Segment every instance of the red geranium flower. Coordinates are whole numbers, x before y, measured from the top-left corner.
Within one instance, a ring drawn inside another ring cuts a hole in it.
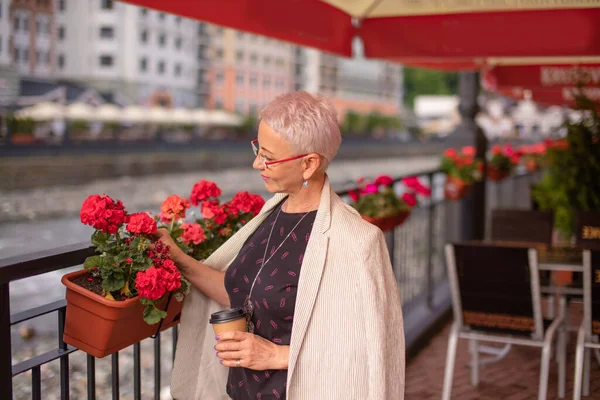
[[[375,185],[392,186],[394,181],[392,177],[385,175],[381,175],[375,179]]]
[[[228,216],[224,209],[218,204],[218,201],[205,201],[202,205],[201,209],[203,214],[203,217],[207,219],[211,219],[218,225],[222,224],[226,221]]]
[[[169,222],[175,218],[185,218],[186,213],[186,209],[190,207],[190,204],[188,200],[182,198],[177,195],[172,195],[167,198],[161,205],[161,219],[166,222]]]
[[[214,182],[206,181],[207,180],[202,180],[195,184],[193,188],[190,196],[190,200],[193,205],[197,206],[204,201],[210,198],[216,198],[221,195],[222,191]]]
[[[349,196],[354,202],[358,201],[360,196],[358,191],[356,190],[350,190],[348,193]]]
[[[453,159],[454,158],[458,155],[457,154],[456,150],[452,148],[449,148],[445,150],[444,155],[445,157]]]
[[[230,213],[237,215],[238,211],[244,213],[249,213],[253,215],[257,215],[260,211],[265,203],[261,196],[254,194],[250,194],[246,191],[236,193],[236,194],[227,206]]]
[[[121,201],[116,202],[108,196],[103,196],[97,195],[90,195],[83,203],[80,212],[80,218],[82,223],[93,227],[98,230],[111,234],[116,234],[120,226],[125,222],[126,216],[126,212]]]
[[[136,234],[152,234],[156,232],[157,228],[156,221],[152,218],[146,213],[135,213],[130,215],[129,221],[126,228],[130,232]]]
[[[415,195],[411,193],[404,193],[402,196],[402,200],[408,205],[411,207],[415,206],[417,201]]]
[[[152,300],[159,300],[166,292],[167,288],[161,270],[152,265],[148,270],[138,272],[136,278],[135,283],[139,296]]]
[[[181,227],[184,231],[181,236],[183,241],[188,244],[192,243],[196,245],[202,243],[206,238],[206,236],[202,226],[196,223],[186,223],[181,225]]]
[[[474,146],[467,146],[462,148],[462,153],[463,155],[472,156],[474,157],[476,154],[476,150]]]

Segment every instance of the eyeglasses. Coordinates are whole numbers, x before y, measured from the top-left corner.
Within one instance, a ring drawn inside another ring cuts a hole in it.
[[[272,161],[267,161],[263,155],[259,153],[258,139],[256,139],[251,141],[251,145],[255,156],[258,156],[263,163],[265,169],[268,169],[270,165],[272,165],[285,162],[299,159],[304,157],[308,155],[309,154],[304,154],[284,159]]]

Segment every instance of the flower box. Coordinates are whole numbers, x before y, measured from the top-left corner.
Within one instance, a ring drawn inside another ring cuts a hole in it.
[[[468,184],[463,180],[459,178],[448,175],[444,187],[444,194],[446,199],[451,200],[459,200],[464,197],[472,185]]]
[[[494,167],[490,165],[488,165],[487,176],[490,181],[494,181],[496,182],[501,181],[507,178],[510,174],[510,170],[502,170]]]
[[[410,211],[404,211],[397,215],[386,217],[370,217],[363,215],[361,215],[363,219],[377,226],[384,232],[389,231],[400,225],[407,219],[410,214]]]
[[[143,313],[146,306],[142,305],[138,296],[122,301],[109,300],[73,282],[78,277],[89,274],[88,270],[82,270],[63,275],[62,282],[66,287],[66,297],[67,307],[63,339],[67,343],[78,348],[91,355],[100,358],[107,356],[155,334],[158,328],[159,324],[150,325],[143,320]],[[163,319],[160,331],[173,327],[178,324],[183,303],[177,301],[173,298],[169,303],[167,317]],[[167,298],[158,306],[162,311],[167,304]]]

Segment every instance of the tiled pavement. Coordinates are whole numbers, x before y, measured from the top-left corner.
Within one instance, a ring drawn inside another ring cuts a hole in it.
[[[452,391],[452,399],[463,400],[537,400],[540,365],[541,349],[514,345],[506,358],[496,363],[486,365],[480,368],[480,382],[478,387],[471,386],[470,379],[468,341],[459,339]],[[412,359],[408,361],[406,377],[406,400],[441,400],[441,395],[450,323],[437,335]],[[576,332],[570,332],[567,350],[567,366],[566,399],[572,399],[576,337]],[[590,396],[582,398],[600,400],[600,366],[592,355]],[[557,399],[558,369],[555,359],[551,361],[549,381],[548,399]],[[581,313],[576,307],[574,314]]]

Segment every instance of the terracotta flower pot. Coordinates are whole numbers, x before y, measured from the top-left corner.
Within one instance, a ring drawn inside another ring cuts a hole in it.
[[[446,182],[444,186],[444,194],[446,199],[453,200],[458,200],[464,197],[471,186],[461,179],[456,177],[447,176]]]
[[[116,301],[108,300],[72,282],[77,277],[88,274],[88,270],[82,270],[63,275],[62,282],[66,287],[66,300],[67,304],[65,326],[63,340],[67,343],[78,348],[91,355],[101,358],[120,350],[155,334],[159,324],[149,325],[143,320],[143,311],[145,306],[141,304],[138,296],[124,301]],[[161,331],[169,328],[178,324],[182,307],[181,303],[172,298],[167,311],[167,317],[163,320]],[[166,298],[160,308],[164,310],[166,303]]]
[[[492,166],[488,166],[487,174],[487,178],[491,181],[500,181],[506,178],[510,175],[510,171],[498,169]]]
[[[397,226],[401,225],[407,218],[410,214],[410,211],[405,211],[397,215],[388,217],[370,217],[363,215],[361,215],[363,219],[379,227],[384,232],[391,230]]]

